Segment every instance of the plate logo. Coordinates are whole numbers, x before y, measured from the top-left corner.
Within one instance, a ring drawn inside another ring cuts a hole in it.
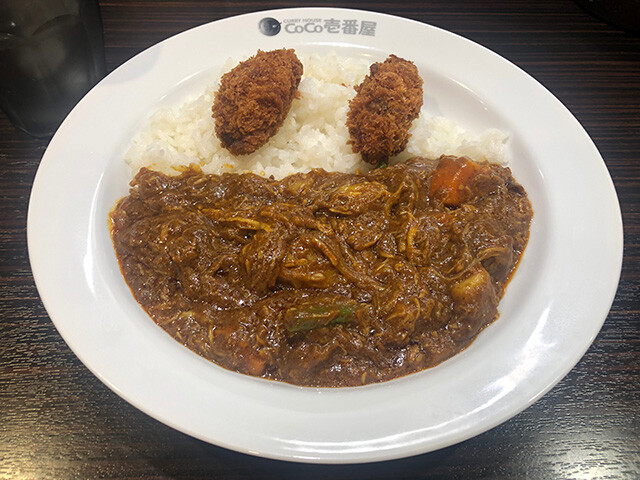
[[[281,24],[275,19],[271,17],[266,17],[259,21],[259,28],[260,32],[267,36],[275,36],[280,32],[281,28]]]
[[[288,18],[281,21],[271,17],[265,17],[259,21],[258,26],[260,32],[267,36],[274,36],[278,34],[282,31],[286,34],[310,34],[327,33],[331,34],[375,36],[376,32],[377,22],[357,19],[314,18]]]

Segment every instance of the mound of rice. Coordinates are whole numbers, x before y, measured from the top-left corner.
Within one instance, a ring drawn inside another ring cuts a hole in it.
[[[354,154],[348,144],[349,134],[345,124],[348,110],[348,102],[355,94],[353,87],[361,82],[368,72],[369,63],[366,59],[348,58],[332,53],[328,54],[298,55],[304,66],[304,74],[299,86],[300,98],[295,100],[283,125],[264,147],[249,155],[235,157],[222,147],[215,134],[211,108],[219,80],[219,76],[205,92],[177,107],[160,109],[151,116],[146,126],[134,139],[125,157],[133,176],[142,166],[175,175],[183,165],[198,164],[205,173],[250,172],[279,179],[289,174],[308,171],[314,168],[346,172],[366,171],[372,167],[362,161],[359,154]],[[444,154],[470,157],[500,163],[504,162],[507,135],[495,128],[476,134],[466,130],[452,120],[442,117],[430,117],[423,109],[418,119],[413,122],[410,132],[411,136],[406,150],[394,158],[392,162],[402,161],[417,155],[434,158]],[[238,61],[229,59],[225,64],[220,75],[234,67]]]

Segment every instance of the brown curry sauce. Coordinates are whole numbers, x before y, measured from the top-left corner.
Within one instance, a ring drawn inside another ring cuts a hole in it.
[[[353,386],[385,381],[437,365],[467,347],[481,330],[498,318],[498,303],[527,243],[533,211],[524,189],[512,178],[509,168],[444,156],[439,162],[419,158],[363,174],[328,173],[320,169],[276,181],[251,174],[205,175],[193,168],[173,177],[142,168],[131,184],[130,195],[120,201],[111,214],[113,241],[122,272],[137,301],[162,328],[186,347],[226,368],[247,374],[306,386]]]

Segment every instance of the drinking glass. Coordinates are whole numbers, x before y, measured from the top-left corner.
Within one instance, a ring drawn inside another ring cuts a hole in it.
[[[105,75],[105,63],[102,24],[98,0],[0,0],[0,106],[14,125],[31,135],[41,137],[50,136],[83,95]]]

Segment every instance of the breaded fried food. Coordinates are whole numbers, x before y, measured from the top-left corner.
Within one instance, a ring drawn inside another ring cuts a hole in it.
[[[252,153],[265,144],[278,131],[287,115],[297,91],[303,70],[303,66],[292,48],[264,52],[259,49],[256,55],[240,63],[234,68],[222,76],[212,109],[212,116],[215,121],[215,131],[223,147],[235,155],[240,155]]]
[[[384,62],[371,64],[370,73],[356,89],[357,95],[349,102],[349,110],[346,123],[351,137],[349,143],[355,153],[360,152],[363,159],[368,163],[375,164],[388,161],[389,157],[397,154],[405,149],[410,135],[408,132],[412,122],[417,118],[423,103],[423,82],[415,65],[411,62],[391,54]]]

